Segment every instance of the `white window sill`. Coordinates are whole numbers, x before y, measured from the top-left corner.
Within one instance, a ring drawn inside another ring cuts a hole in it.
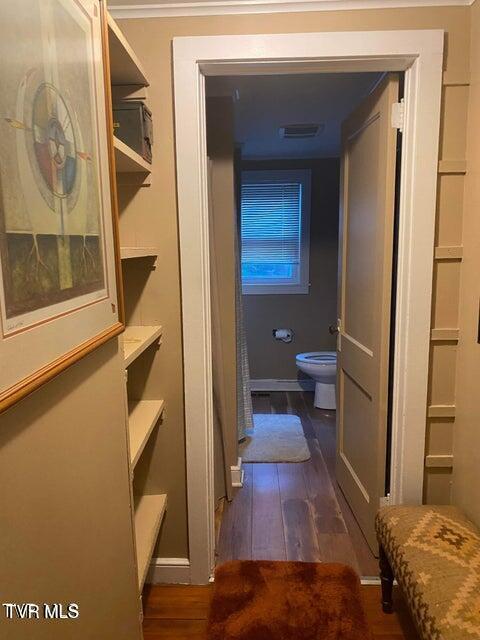
[[[258,285],[242,284],[242,295],[283,295],[308,294],[310,285],[308,284],[295,284],[287,285],[289,284],[267,285]]]

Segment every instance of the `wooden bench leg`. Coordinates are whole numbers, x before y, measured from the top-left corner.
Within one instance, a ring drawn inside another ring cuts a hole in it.
[[[384,613],[392,613],[393,609],[392,591],[393,587],[394,575],[383,547],[380,544],[379,551],[379,560],[380,574],[382,593],[382,609]]]

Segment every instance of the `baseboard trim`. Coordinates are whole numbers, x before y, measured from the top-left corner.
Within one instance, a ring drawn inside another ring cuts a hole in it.
[[[285,379],[251,379],[250,382],[251,391],[315,391],[315,381],[312,379],[293,380]]]
[[[152,558],[148,574],[146,580],[147,583],[157,584],[161,583],[166,584],[191,584],[190,567],[190,562],[188,558]]]
[[[242,468],[242,458],[238,456],[237,465],[231,465],[231,477],[232,487],[240,488],[243,487],[244,474],[244,470]]]

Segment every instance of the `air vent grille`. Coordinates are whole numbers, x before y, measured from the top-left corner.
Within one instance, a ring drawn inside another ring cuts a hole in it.
[[[324,126],[323,124],[314,124],[311,123],[307,124],[291,124],[282,126],[279,130],[280,137],[285,138],[291,139],[306,138],[311,138],[317,136],[323,130]]]

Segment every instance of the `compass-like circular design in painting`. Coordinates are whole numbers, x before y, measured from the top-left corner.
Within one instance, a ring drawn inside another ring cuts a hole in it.
[[[51,193],[60,198],[67,198],[73,191],[77,174],[77,150],[73,122],[66,104],[59,92],[53,85],[46,83],[41,83],[35,94],[32,106],[32,127],[34,155],[40,174]]]

